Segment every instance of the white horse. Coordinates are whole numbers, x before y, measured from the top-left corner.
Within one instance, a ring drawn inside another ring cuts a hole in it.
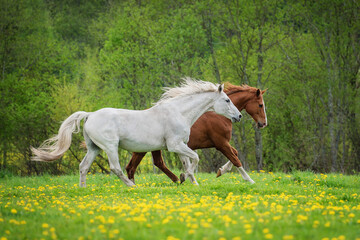
[[[204,112],[212,110],[234,121],[240,121],[242,115],[223,91],[223,85],[218,85],[208,82],[186,78],[181,86],[173,88],[167,88],[160,100],[149,109],[141,111],[109,108],[104,108],[94,112],[75,112],[63,122],[56,136],[47,140],[37,149],[31,148],[34,155],[33,161],[53,161],[60,158],[70,147],[72,139],[72,133],[80,131],[80,121],[84,118],[83,133],[87,147],[87,153],[80,165],[80,187],[86,187],[86,175],[92,163],[102,148],[108,156],[111,171],[115,174],[128,186],[136,185],[123,174],[118,157],[118,146],[131,152],[146,152],[166,149],[172,152],[178,153],[185,169],[185,174],[181,174],[184,179],[189,178],[192,183],[198,185],[193,173],[199,161],[198,155],[187,146],[191,126]],[[189,158],[193,160],[191,164]]]

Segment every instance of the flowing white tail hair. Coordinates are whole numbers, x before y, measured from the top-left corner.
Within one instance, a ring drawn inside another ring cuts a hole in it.
[[[74,113],[65,120],[61,125],[59,131],[57,135],[43,142],[39,148],[35,148],[31,147],[31,150],[34,156],[30,160],[37,161],[47,161],[47,162],[56,160],[60,158],[70,147],[72,139],[72,133],[78,133],[80,130],[80,124],[81,120],[87,117],[89,113],[83,111],[79,111]]]

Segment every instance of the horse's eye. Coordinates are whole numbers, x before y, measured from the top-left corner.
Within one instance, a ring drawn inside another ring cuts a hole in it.
[[[259,104],[259,107],[262,108],[263,106],[263,104]]]
[[[230,101],[230,99],[225,99],[227,100],[225,101],[229,103]]]

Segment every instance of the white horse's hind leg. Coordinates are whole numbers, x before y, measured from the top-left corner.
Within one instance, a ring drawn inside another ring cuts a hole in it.
[[[110,166],[110,170],[115,174],[128,186],[134,186],[135,184],[130,180],[128,178],[123,172],[119,163],[118,153],[117,152],[117,147],[116,149],[109,150],[111,149],[106,150],[106,152],[108,156]]]
[[[217,173],[217,177],[219,177],[225,174],[230,171],[231,171],[233,165],[231,161],[228,161],[227,163],[220,168],[219,169]]]
[[[79,167],[80,177],[80,181],[79,186],[82,187],[86,187],[86,176],[89,170],[91,165],[95,159],[98,154],[100,149],[93,143],[85,132],[84,131],[84,136],[86,143],[87,152],[84,158],[80,164]]]
[[[252,185],[253,184],[255,183],[246,172],[243,168],[244,167],[239,167],[238,169],[240,173],[245,181],[249,181]]]
[[[80,187],[86,187],[86,176],[89,170],[91,165],[96,157],[99,151],[98,149],[89,149],[88,147],[88,151],[86,155],[80,164],[79,168],[80,176]]]

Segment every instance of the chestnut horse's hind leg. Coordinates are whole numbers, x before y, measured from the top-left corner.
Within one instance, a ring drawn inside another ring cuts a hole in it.
[[[169,170],[165,164],[165,162],[163,160],[161,153],[161,151],[153,151],[152,154],[154,165],[156,166],[166,174],[172,181],[176,183],[180,181],[179,180],[178,177]]]
[[[147,152],[141,152],[137,153],[133,153],[130,161],[126,167],[127,174],[129,179],[134,183],[135,183],[134,179],[134,175],[138,166],[142,160],[146,153]]]

